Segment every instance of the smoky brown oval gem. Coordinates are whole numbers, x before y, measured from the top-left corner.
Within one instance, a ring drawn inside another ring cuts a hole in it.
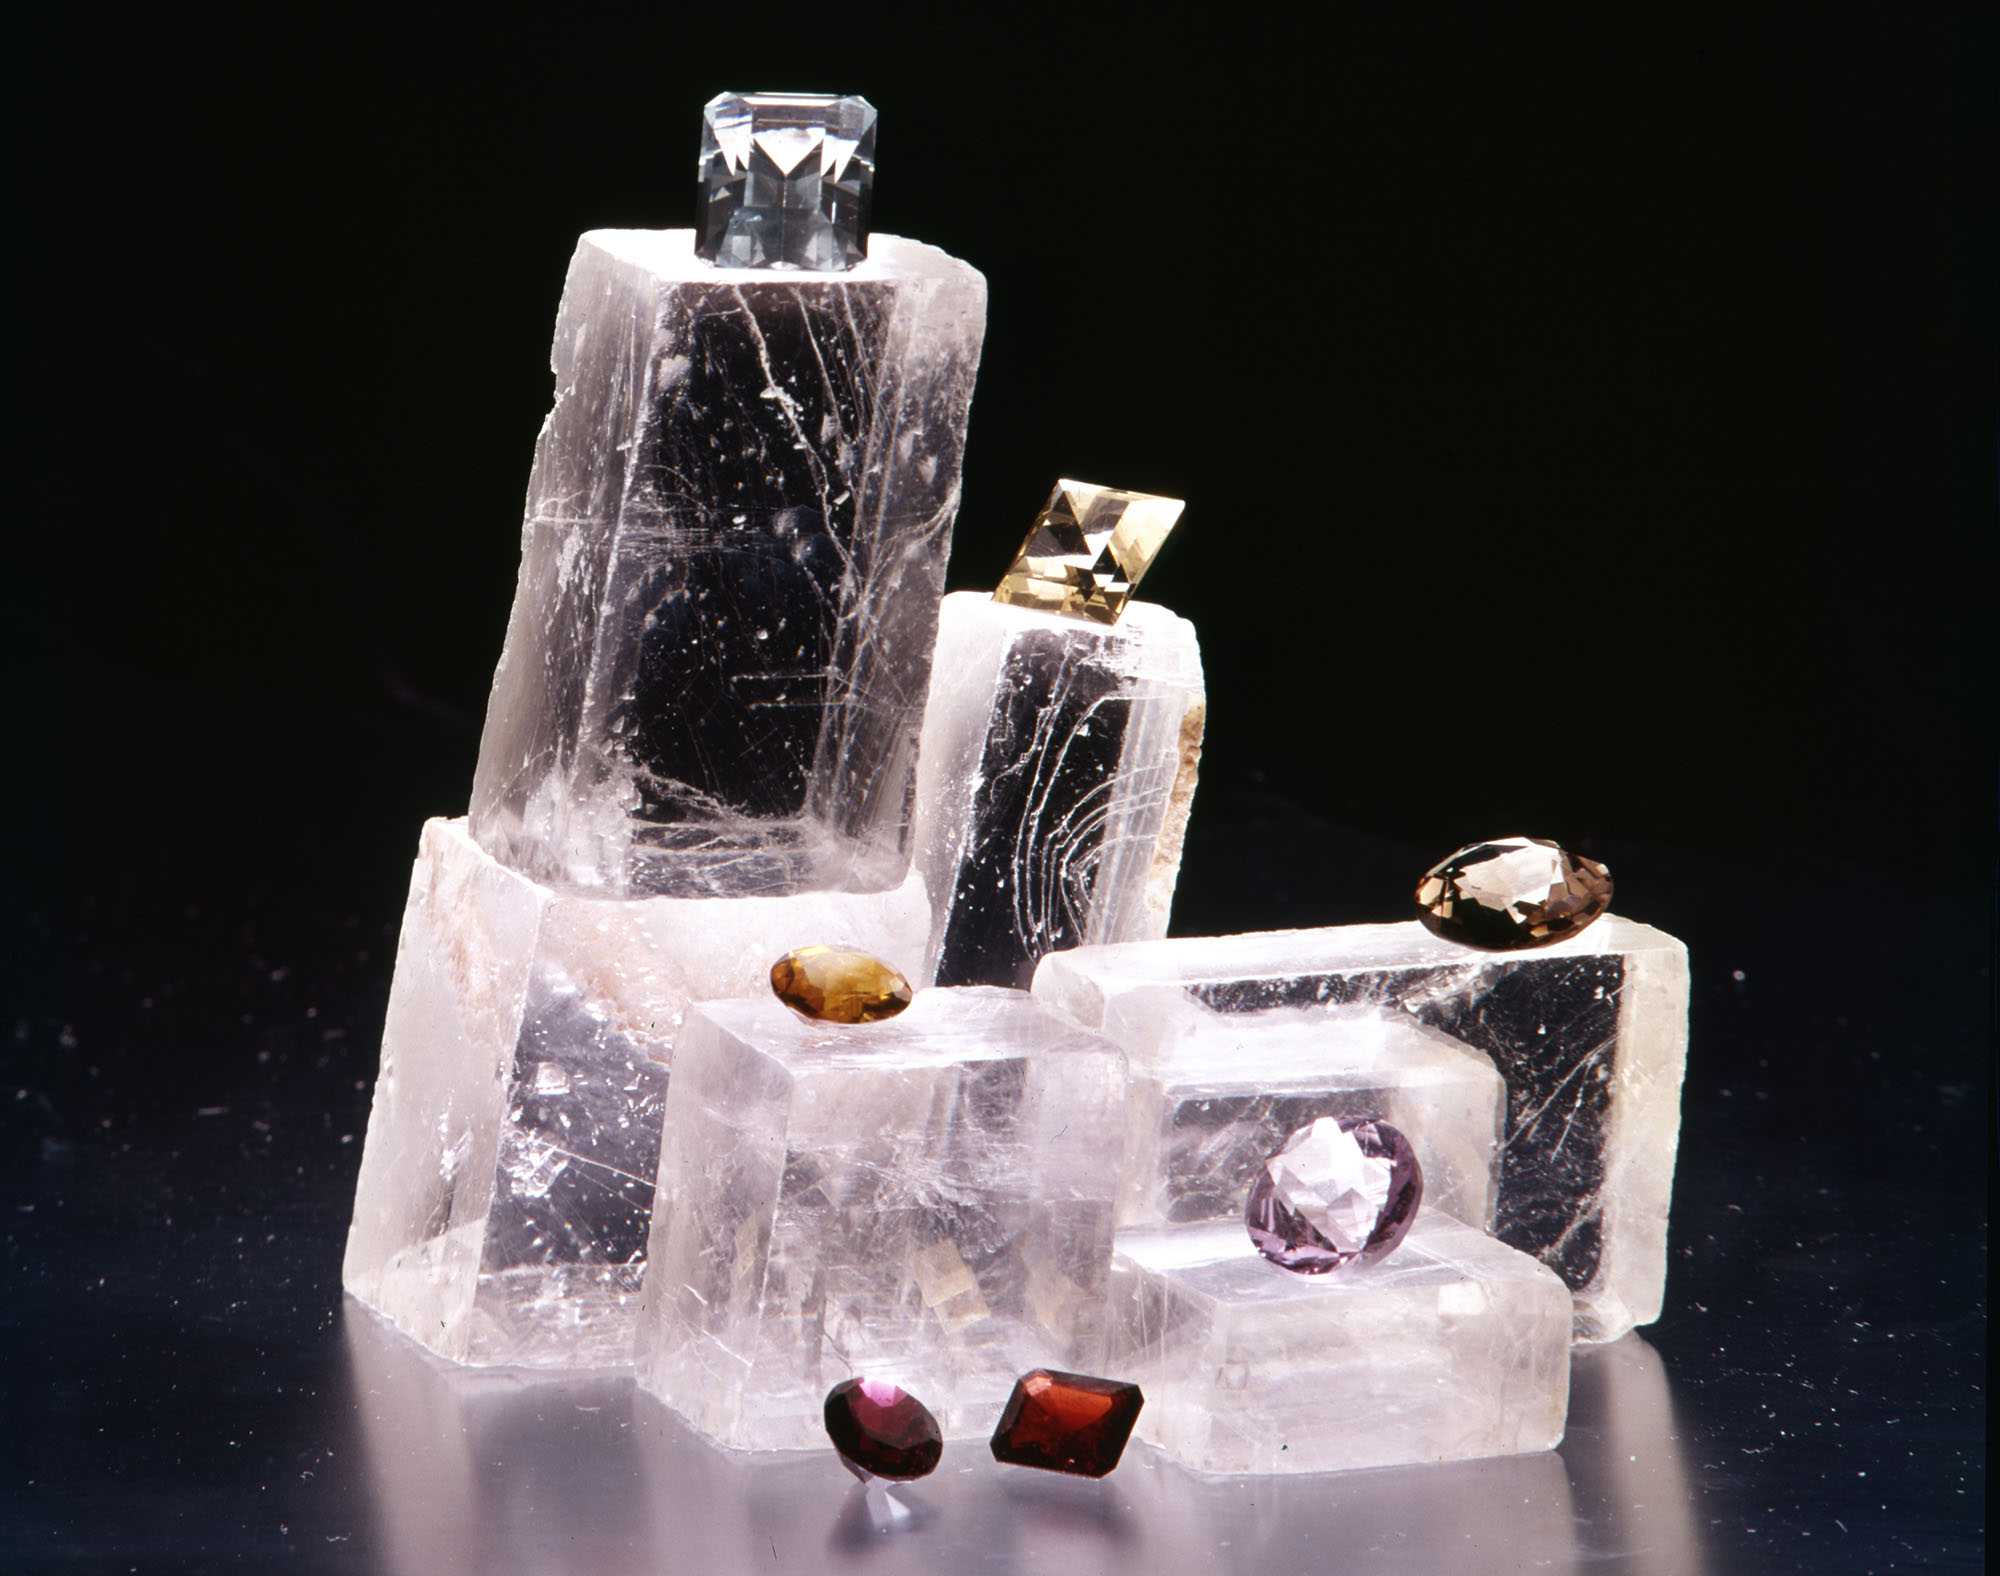
[[[912,987],[898,970],[869,954],[856,950],[827,946],[807,946],[785,954],[771,968],[772,991],[789,1007],[811,1020],[848,1024],[875,1022],[895,1016],[908,1007],[913,997]]]
[[[1447,939],[1487,949],[1508,950],[1539,946],[1577,933],[1608,911],[1613,891],[1611,875],[1602,863],[1571,854],[1551,840],[1510,836],[1466,846],[1426,872],[1416,892],[1417,917],[1432,932]]]

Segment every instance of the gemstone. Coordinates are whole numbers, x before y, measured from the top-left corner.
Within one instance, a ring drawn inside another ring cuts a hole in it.
[[[705,107],[699,170],[702,189],[697,224],[697,251],[701,257],[726,267],[850,270],[867,256],[869,207],[872,192],[876,111],[866,100],[855,96],[766,93],[720,94]]]
[[[942,1434],[936,1419],[922,1403],[895,1384],[866,1378],[851,1378],[833,1386],[823,1403],[826,1432],[845,1463],[858,1476],[902,1480],[921,1478],[936,1469],[942,1453]]]
[[[1103,1477],[1117,1466],[1145,1400],[1137,1384],[1038,1368],[1019,1377],[991,1440],[992,1454],[1002,1462],[1089,1477]]]
[[[901,1013],[912,1002],[912,987],[899,971],[865,952],[826,946],[811,946],[792,950],[771,967],[772,991],[789,1007],[810,1019],[849,1024],[882,1021]]]
[[[1253,1185],[1244,1214],[1252,1242],[1272,1262],[1299,1273],[1318,1274],[1384,1259],[1402,1241],[1417,1213],[1423,1190],[1422,1172],[1410,1143],[1394,1127],[1378,1119],[1322,1117],[1296,1132],[1268,1162]]]
[[[1081,617],[1108,624],[1115,623],[1186,507],[1180,499],[1125,491],[1065,479],[1059,481],[994,594],[999,602]]]
[[[1443,938],[1489,949],[1506,950],[1536,946],[1577,933],[1608,911],[1613,889],[1609,872],[1602,863],[1572,855],[1550,840],[1511,836],[1466,846],[1427,872],[1417,890],[1418,917],[1427,928]]]

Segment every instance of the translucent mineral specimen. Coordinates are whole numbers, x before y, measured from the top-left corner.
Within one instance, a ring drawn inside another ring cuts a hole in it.
[[[672,1038],[689,1001],[768,988],[769,960],[801,940],[840,936],[883,956],[920,956],[929,912],[914,875],[895,893],[700,900],[595,898],[538,884],[503,866],[472,841],[462,820],[427,824],[405,915],[343,1273],[347,1288],[439,1354],[474,1363],[585,1367],[627,1364],[650,1217]]]
[[[1489,1230],[1493,1224],[1506,1089],[1489,1056],[1399,1013],[1281,1009],[1244,1013],[1219,1013],[1171,987],[1160,987],[1158,1006],[1163,1016],[1159,1036],[1132,1041],[1125,1160],[1120,1193],[1119,1226],[1241,1217],[1245,1200],[1269,1157],[1297,1130],[1319,1117],[1383,1117],[1408,1136],[1424,1169],[1426,1207]]]
[[[1570,1354],[1571,1298],[1559,1278],[1536,1260],[1445,1216],[1422,1216],[1392,1258],[1328,1277],[1291,1274],[1265,1260],[1235,1221],[1120,1232],[1113,1274],[1113,1363],[1147,1392],[1138,1432],[1189,1468],[1211,1473],[1306,1472],[1491,1456],[1551,1448],[1563,1436]]]
[[[539,879],[621,892],[730,896],[895,887],[908,867],[907,806],[984,320],[984,279],[936,249],[882,235],[852,271],[827,275],[720,270],[696,258],[690,231],[596,231],[583,237],[569,271],[554,342],[557,400],[540,436],[529,490],[516,598],[489,705],[471,803],[473,835],[502,861]]]
[[[1101,1355],[1117,1149],[1125,1060],[1111,1043],[1068,1022],[1020,992],[979,988],[920,991],[907,1012],[879,1024],[834,1025],[805,1021],[770,998],[710,1003],[690,1011],[676,1046],[637,1350],[639,1382],[709,1435],[733,1447],[811,1446],[821,1437],[822,1398],[835,1381],[862,1375],[922,1397],[950,1437],[985,1432],[1014,1377],[1030,1367],[1095,1368]]]
[[[1040,957],[1061,947],[1164,935],[1198,768],[1205,702],[1199,650],[1192,625],[1156,605],[1131,602],[1116,627],[1104,627],[960,592],[944,599],[923,735],[915,813],[917,858],[935,909],[930,965],[937,983],[1026,986]]]
[[[808,94],[724,93],[705,106],[700,161],[701,194],[695,250],[706,260],[740,268],[787,267],[817,270],[852,268],[868,254],[868,210],[873,184],[876,111],[864,98]]]
[[[1609,915],[1582,933],[1530,952],[1488,955],[1433,936],[1415,923],[1160,941],[1080,950],[1049,957],[1036,975],[1035,994],[1118,1040],[1142,1067],[1156,1053],[1189,1000],[1221,1014],[1287,1009],[1327,1012],[1356,1003],[1407,1014],[1489,1055],[1508,1086],[1496,1225],[1500,1240],[1543,1259],[1575,1293],[1577,1338],[1606,1341],[1658,1317],[1664,1292],[1667,1224],[1686,1050],[1687,962],[1682,943],[1647,926]]]

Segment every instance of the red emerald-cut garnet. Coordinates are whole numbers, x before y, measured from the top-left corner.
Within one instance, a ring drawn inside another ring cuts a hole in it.
[[[1038,1368],[1022,1376],[1017,1382],[990,1444],[998,1461],[1091,1477],[1102,1477],[1117,1466],[1144,1402],[1138,1385]]]
[[[942,1454],[942,1432],[930,1411],[900,1387],[883,1381],[855,1378],[838,1383],[829,1393],[824,1404],[824,1420],[828,1435],[847,1466],[859,1476],[901,1480],[920,1478],[935,1470]]]

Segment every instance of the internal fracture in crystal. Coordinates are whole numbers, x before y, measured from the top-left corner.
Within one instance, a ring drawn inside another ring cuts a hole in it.
[[[1105,628],[960,592],[944,599],[918,768],[914,821],[917,863],[931,896],[935,920],[927,968],[938,983],[1025,986],[1042,955],[1069,945],[1164,935],[1199,761],[1205,701],[1199,648],[1191,625],[1159,606],[1134,602],[1119,626]]]
[[[1659,1316],[1666,1282],[1666,1236],[1686,1053],[1688,984],[1685,948],[1666,934],[1612,915],[1564,941],[1517,954],[1485,955],[1436,937],[1415,923],[1169,940],[1075,950],[1046,958],[1035,979],[1036,995],[1118,1040],[1139,1066],[1154,1056],[1189,1003],[1226,1016],[1282,1010],[1333,1017],[1359,1006],[1411,1017],[1489,1056],[1508,1086],[1496,1226],[1501,1241],[1543,1259],[1575,1292],[1577,1338],[1608,1341]]]
[[[1581,931],[1608,910],[1613,890],[1611,876],[1603,864],[1570,853],[1546,839],[1511,837],[1466,846],[1427,872],[1415,893],[1419,920],[1434,933],[1451,940],[1495,950],[1510,950],[1541,945]]]
[[[1110,624],[1115,624],[1185,508],[1183,500],[1122,490],[1064,479],[1059,481],[994,594],[997,601]]]
[[[1244,1209],[1250,1240],[1267,1259],[1285,1269],[1313,1274],[1376,1263],[1392,1252],[1410,1230],[1423,1196],[1423,1173],[1411,1144],[1393,1125],[1375,1119],[1322,1117],[1295,1133],[1266,1164],[1255,1181]]]
[[[869,1023],[895,1016],[909,1006],[913,993],[908,981],[895,968],[866,953],[846,948],[811,946],[789,952],[771,968],[771,986],[778,999],[807,1018],[836,1023]]]
[[[899,1017],[860,1027],[810,1022],[770,998],[711,1003],[690,1011],[676,1044],[649,1252],[649,1293],[638,1323],[638,1381],[708,1435],[737,1448],[797,1448],[819,1438],[825,1390],[845,1377],[880,1378],[924,1399],[949,1438],[984,1432],[1011,1379],[1029,1367],[1093,1368],[1101,1355],[1117,1161],[1125,1062],[1116,1047],[1012,990],[924,989]]]
[[[545,881],[642,894],[744,896],[832,888],[860,891],[893,888],[908,870],[908,802],[984,317],[984,282],[974,270],[929,247],[878,235],[868,259],[844,274],[723,275],[696,257],[690,231],[595,231],[583,237],[571,265],[555,335],[556,402],[536,446],[515,602],[488,709],[470,808],[474,836],[505,863]]]
[[[821,271],[853,268],[867,256],[877,114],[872,105],[860,97],[807,94],[724,93],[705,106],[699,166],[701,190],[697,224],[697,252],[707,261],[736,268],[792,268]]]

